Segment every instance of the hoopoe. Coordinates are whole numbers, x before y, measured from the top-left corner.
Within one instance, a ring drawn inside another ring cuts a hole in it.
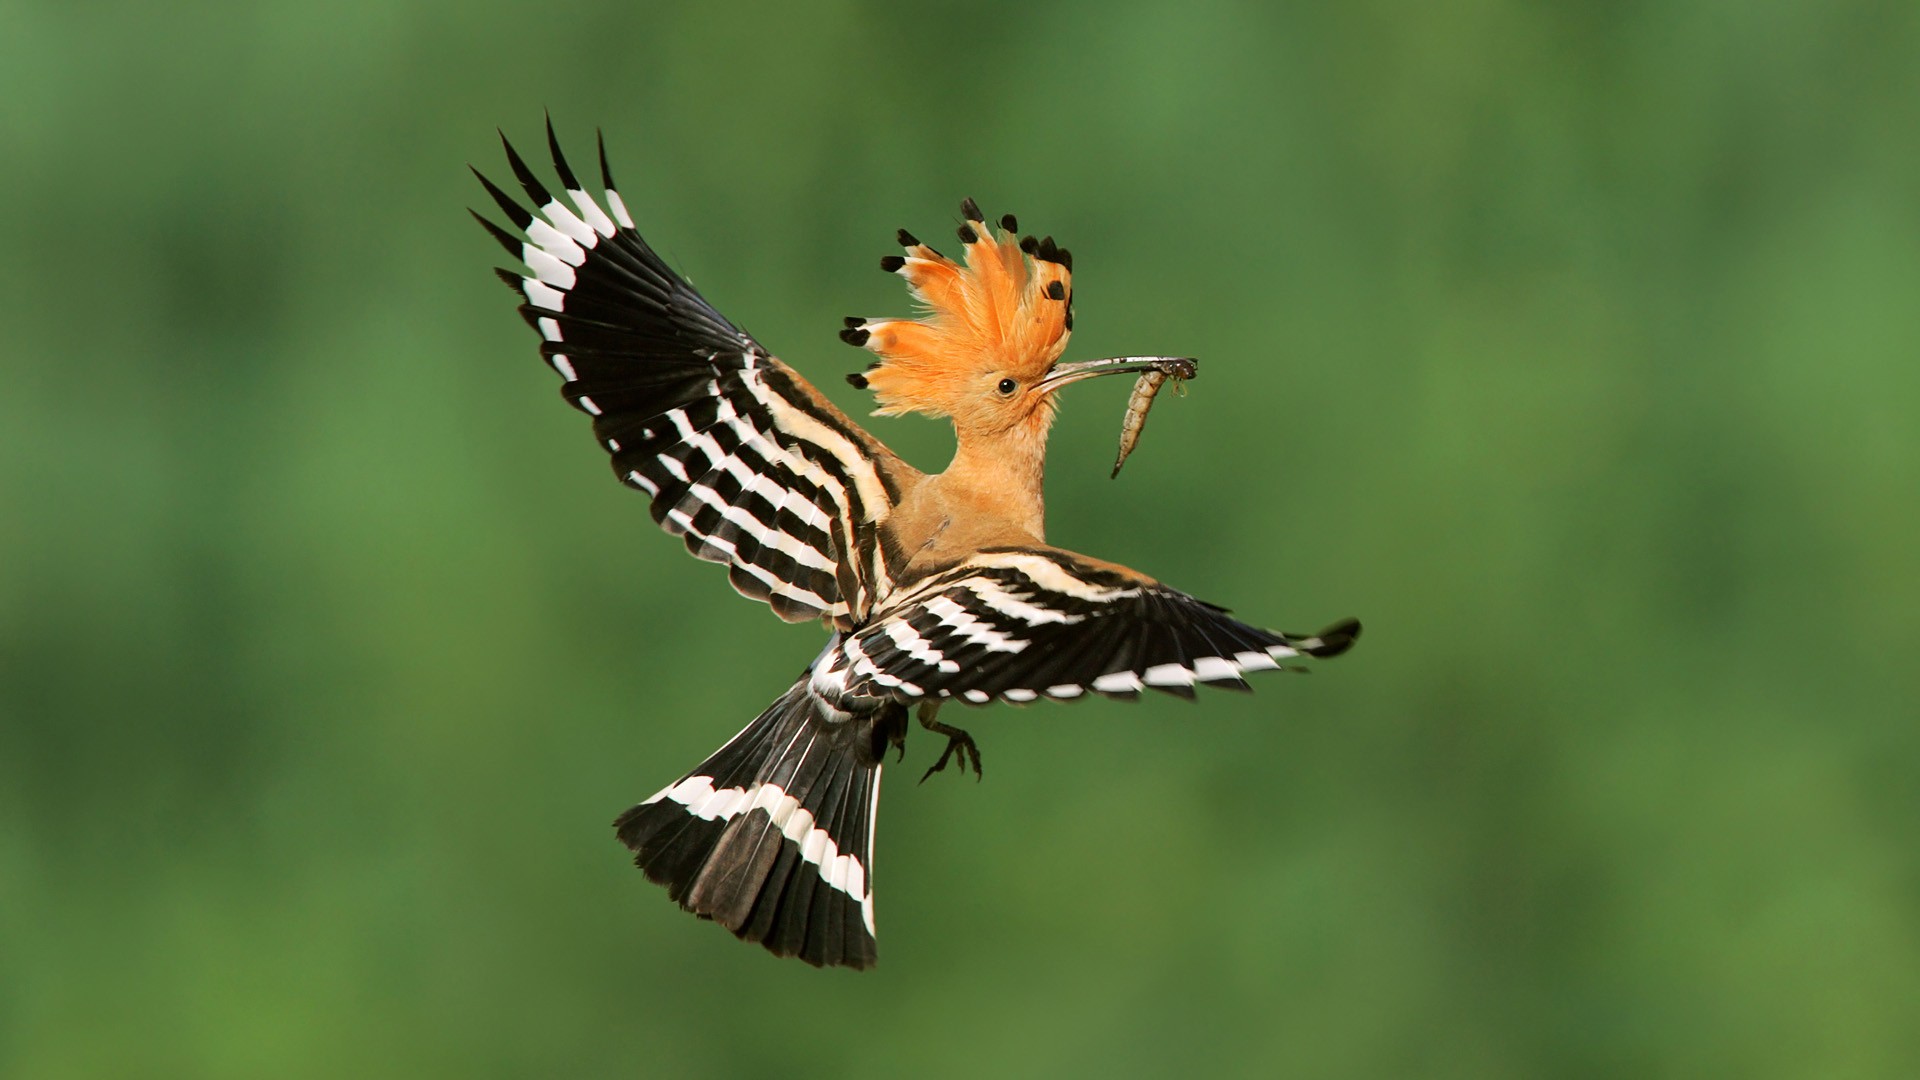
[[[960,264],[901,230],[903,253],[882,259],[926,310],[920,319],[847,319],[841,337],[878,358],[850,383],[873,392],[881,416],[918,412],[952,420],[958,448],[946,471],[926,475],[903,461],[703,299],[638,234],[599,150],[604,206],[587,192],[564,158],[549,120],[547,142],[565,198],[552,196],[508,142],[506,158],[536,214],[474,171],[523,240],[474,215],[531,274],[501,269],[571,405],[590,416],[619,480],[649,496],[654,520],[702,559],[728,565],[731,585],[790,623],[821,619],[832,636],[787,692],[701,765],[620,816],[614,826],[640,868],[686,909],[770,950],[815,964],[867,968],[876,961],[872,843],[883,756],[905,745],[909,713],[949,742],[922,780],[953,762],[980,773],[975,740],[935,717],[942,704],[1076,699],[1089,693],[1128,700],[1149,688],[1191,698],[1196,683],[1246,691],[1245,674],[1346,651],[1361,631],[1351,618],[1309,637],[1260,630],[1138,571],[1046,544],[1041,483],[1057,391],[1093,376],[1159,370],[1171,358],[1133,357],[1061,362],[1073,324],[1071,255],[1051,239],[1018,238],[1011,214],[991,228],[972,199],[962,205]]]

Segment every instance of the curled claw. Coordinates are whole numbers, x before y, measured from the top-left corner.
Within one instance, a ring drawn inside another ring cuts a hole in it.
[[[922,776],[921,783],[947,767],[950,761],[957,765],[962,775],[970,767],[978,780],[983,776],[980,761],[980,752],[973,738],[965,731],[937,721],[938,702],[922,703],[918,713],[919,723],[928,730],[947,736],[949,741],[936,762]]]

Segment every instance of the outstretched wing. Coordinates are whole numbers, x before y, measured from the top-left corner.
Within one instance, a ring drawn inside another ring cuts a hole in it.
[[[1131,699],[1146,687],[1190,698],[1197,683],[1246,690],[1245,673],[1282,668],[1282,660],[1293,656],[1331,657],[1347,650],[1361,631],[1351,618],[1309,637],[1262,630],[1237,621],[1220,608],[1121,568],[1050,547],[989,548],[955,566],[901,589],[871,623],[844,640],[829,669],[815,678],[840,684],[847,693],[904,700],[955,698],[971,703],[1077,698],[1088,692]]]
[[[542,337],[541,352],[564,380],[563,397],[592,418],[594,431],[621,481],[650,495],[653,518],[700,558],[729,565],[732,585],[790,622],[825,616],[845,625],[862,618],[871,604],[873,559],[860,557],[912,470],[841,413],[808,383],[719,313],[663,261],[637,232],[608,172],[603,140],[599,149],[606,208],[589,195],[563,158],[549,121],[547,140],[566,199],[552,196],[508,143],[507,158],[535,213],[474,172],[524,240],[474,215],[532,275],[502,270],[499,275],[526,300],[518,310]]]

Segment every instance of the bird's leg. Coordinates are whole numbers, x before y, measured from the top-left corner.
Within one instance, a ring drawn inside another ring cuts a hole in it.
[[[867,732],[866,761],[871,764],[881,764],[888,749],[898,750],[899,758],[903,760],[907,730],[907,710],[903,705],[888,704],[876,713]]]
[[[917,714],[918,721],[925,729],[948,736],[948,743],[938,759],[921,778],[921,783],[947,767],[950,758],[955,758],[962,774],[970,766],[976,775],[976,781],[982,776],[980,752],[973,738],[966,731],[938,722],[936,717],[939,707],[939,702],[925,702],[920,705]]]

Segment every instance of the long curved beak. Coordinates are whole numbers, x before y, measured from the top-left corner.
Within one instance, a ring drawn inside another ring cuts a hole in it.
[[[1105,375],[1156,371],[1181,380],[1194,378],[1197,372],[1197,360],[1184,357],[1137,356],[1109,358],[1055,365],[1035,389],[1050,392],[1069,384]]]

